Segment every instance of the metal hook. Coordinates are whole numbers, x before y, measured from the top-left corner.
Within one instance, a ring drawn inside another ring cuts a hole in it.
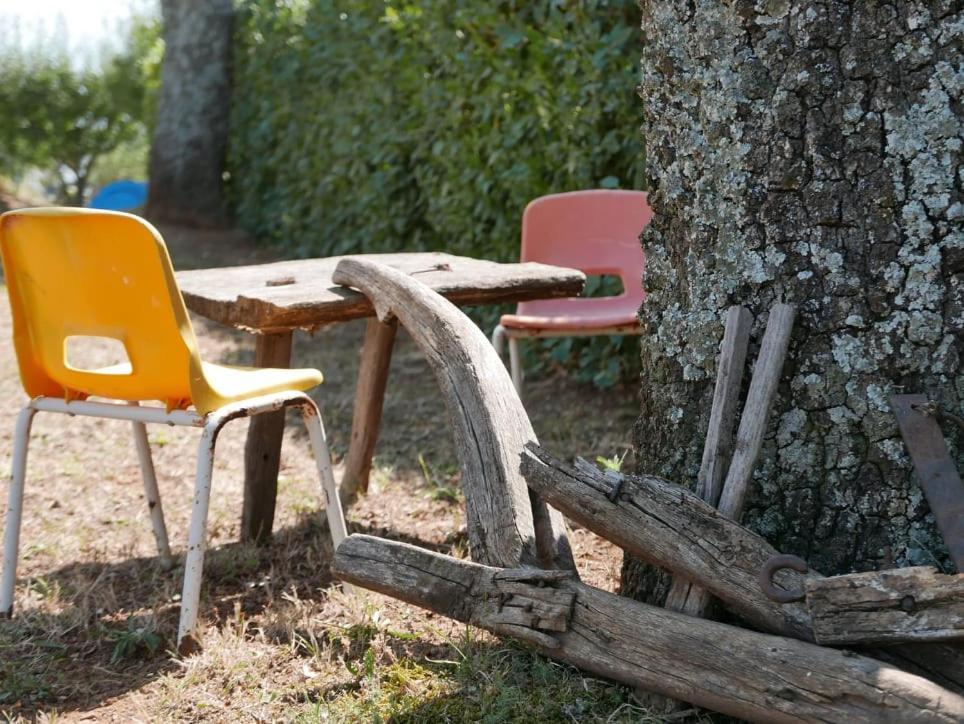
[[[782,604],[803,600],[805,596],[803,589],[797,590],[786,590],[776,587],[773,581],[773,577],[778,570],[786,568],[802,573],[807,573],[809,569],[807,562],[798,556],[787,554],[779,554],[771,557],[766,561],[759,574],[758,581],[762,591],[769,599]]]

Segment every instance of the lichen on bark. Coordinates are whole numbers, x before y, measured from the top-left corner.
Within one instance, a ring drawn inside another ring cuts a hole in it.
[[[964,13],[958,0],[881,2],[824,0],[642,0],[645,52],[641,90],[654,221],[644,234],[649,297],[642,310],[642,411],[634,433],[640,469],[691,484],[699,466],[726,306],[740,302],[755,314],[754,339],[759,341],[770,305],[780,300],[800,307],[792,344],[743,520],[782,550],[802,555],[824,573],[947,561],[947,554],[912,471],[887,400],[895,391],[925,392],[947,409],[960,413],[964,396],[961,360],[964,319],[964,231],[962,91],[964,87]],[[624,569],[624,589],[652,599],[657,580],[631,561]],[[957,431],[946,429],[959,465]]]

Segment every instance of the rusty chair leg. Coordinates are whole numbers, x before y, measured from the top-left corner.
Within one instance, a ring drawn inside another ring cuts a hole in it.
[[[165,570],[170,570],[173,566],[173,560],[170,548],[160,495],[145,424],[141,421],[133,420],[132,425],[133,433],[143,479],[144,489],[161,566]]]

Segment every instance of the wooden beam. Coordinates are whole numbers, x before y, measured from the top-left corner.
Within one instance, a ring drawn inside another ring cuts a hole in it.
[[[339,546],[332,567],[337,577],[502,635],[510,635],[531,644],[547,656],[601,676],[748,720],[772,722],[824,721],[829,722],[958,722],[964,719],[964,698],[927,680],[865,657],[690,617],[637,602],[582,584],[562,571],[504,570],[460,560],[402,543],[353,534]]]
[[[280,456],[284,430],[285,410],[255,416],[250,419],[245,449],[245,467],[244,496],[241,527],[241,540],[263,543],[271,540],[275,510]],[[292,331],[273,334],[256,335],[255,367],[289,368],[290,364],[292,344]]]
[[[812,617],[814,633],[818,643],[831,645],[852,644],[883,644],[912,641],[964,640],[964,574],[942,575],[933,568],[924,566],[882,571],[877,571],[807,580],[806,585],[806,601]]]
[[[349,505],[357,499],[358,493],[367,493],[373,456],[377,441],[397,325],[394,319],[384,323],[371,318],[367,323],[356,387],[350,443],[340,489],[340,495],[343,505]]]
[[[386,322],[396,317],[425,355],[436,377],[449,414],[461,470],[470,551],[474,560],[506,568],[526,564],[552,568],[576,569],[562,516],[537,499],[533,505],[528,488],[518,468],[519,456],[527,443],[537,440],[530,422],[503,364],[482,331],[455,306],[415,278],[399,270],[360,257],[341,259],[333,276],[335,282],[359,289],[370,299],[379,320]]]

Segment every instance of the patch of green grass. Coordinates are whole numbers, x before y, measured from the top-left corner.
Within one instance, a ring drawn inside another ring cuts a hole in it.
[[[444,658],[402,658],[390,663],[380,663],[372,646],[349,668],[355,678],[354,686],[339,687],[285,715],[297,722],[346,721],[391,722],[401,724],[408,722],[550,722],[559,721],[602,722],[635,722],[658,721],[632,701],[629,689],[588,677],[574,668],[551,661],[517,645],[484,641],[470,630],[459,644],[450,643],[450,655]]]
[[[419,453],[417,457],[418,464],[424,480],[428,488],[428,496],[431,500],[446,502],[452,504],[457,504],[461,502],[461,496],[459,488],[447,484],[438,479],[422,453]]]
[[[163,638],[158,634],[155,619],[136,616],[128,618],[126,629],[112,631],[107,634],[107,638],[114,645],[110,661],[112,665],[126,659],[133,659],[141,657],[150,657],[157,653],[163,642]]]

